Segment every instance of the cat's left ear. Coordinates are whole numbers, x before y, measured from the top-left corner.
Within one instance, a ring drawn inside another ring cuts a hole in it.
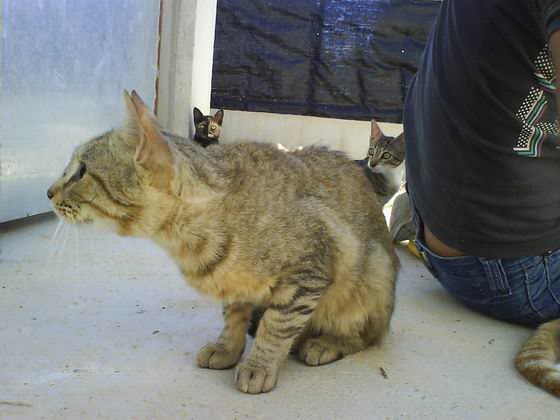
[[[403,160],[404,160],[405,156],[405,136],[404,132],[403,132],[392,141],[392,148],[394,156],[398,159]]]
[[[383,134],[381,129],[377,122],[375,120],[371,120],[370,142],[371,143],[376,143],[383,138]]]
[[[203,113],[196,107],[194,107],[193,112],[193,119],[195,124],[199,124],[198,123],[203,121],[204,117]]]
[[[159,188],[164,188],[168,187],[175,173],[174,169],[175,157],[173,152],[169,144],[160,132],[156,118],[152,112],[144,103],[136,92],[132,90],[131,100],[135,110],[139,122],[140,134],[134,158],[136,163],[150,174],[149,177],[152,185]]]
[[[123,101],[126,108],[127,114],[126,122],[123,131],[127,138],[128,138],[135,142],[140,138],[141,134],[141,129],[140,124],[139,117],[131,97],[127,90],[123,90]]]
[[[224,112],[223,109],[221,109],[215,113],[213,118],[215,122],[219,124],[220,125],[222,125],[224,116]]]

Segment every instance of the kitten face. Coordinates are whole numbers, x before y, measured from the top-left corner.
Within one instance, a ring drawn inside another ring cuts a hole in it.
[[[404,133],[395,138],[386,136],[382,132],[378,124],[373,119],[371,123],[370,146],[368,152],[368,165],[372,170],[380,172],[398,167],[405,160],[405,154]]]
[[[209,146],[209,145],[218,143],[224,116],[224,111],[222,110],[217,111],[213,116],[204,116],[200,110],[195,107],[193,113],[195,128],[194,141],[205,147]]]
[[[76,150],[62,175],[47,191],[57,216],[72,222],[94,222],[104,225],[121,234],[147,233],[146,227],[139,224],[140,216],[154,199],[154,192],[163,190],[170,185],[173,171],[173,156],[168,144],[159,132],[153,114],[141,101],[134,91],[132,98],[125,92],[125,102],[130,115],[126,127],[110,131],[85,143]]]

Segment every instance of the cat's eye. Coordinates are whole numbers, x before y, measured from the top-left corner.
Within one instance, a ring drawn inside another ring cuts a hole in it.
[[[198,128],[203,129],[204,128],[204,124],[202,123],[200,124],[198,124]]]
[[[86,165],[83,163],[81,163],[78,169],[74,174],[71,179],[71,181],[76,182],[80,181],[82,179],[86,172]]]
[[[387,160],[391,159],[392,157],[392,155],[388,152],[384,152],[381,157],[382,159]]]

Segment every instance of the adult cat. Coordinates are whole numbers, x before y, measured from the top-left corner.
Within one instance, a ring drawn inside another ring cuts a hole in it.
[[[253,347],[247,359],[236,367],[235,384],[242,392],[257,393],[270,391],[276,383],[279,367],[293,347],[298,349],[299,357],[310,366],[326,364],[380,341],[387,332],[394,305],[394,291],[398,262],[378,201],[372,192],[370,183],[360,167],[339,153],[316,147],[287,153],[263,144],[216,145],[208,148],[162,135],[153,115],[134,91],[130,97],[125,91],[124,99],[128,112],[128,123],[123,127],[106,133],[87,142],[76,150],[62,177],[47,191],[57,214],[68,220],[108,224],[119,234],[149,237],[166,249],[176,262],[187,281],[200,292],[216,297],[223,302],[225,327],[217,341],[202,348],[196,356],[198,366],[220,370],[233,366],[240,360],[245,344],[248,324],[253,310],[264,310]]]

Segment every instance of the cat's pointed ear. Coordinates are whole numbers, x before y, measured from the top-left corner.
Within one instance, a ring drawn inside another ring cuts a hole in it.
[[[392,141],[392,147],[394,151],[395,157],[402,160],[405,158],[405,137],[404,132],[403,132]]]
[[[136,92],[132,90],[131,101],[136,111],[139,123],[141,133],[134,157],[136,163],[149,173],[150,182],[154,186],[160,188],[164,188],[168,187],[174,175],[174,170],[175,156],[169,144],[160,131],[155,117],[151,110],[147,107]]]
[[[204,118],[204,116],[202,112],[196,107],[193,109],[193,113],[194,123],[197,124],[203,120]]]
[[[375,143],[379,141],[383,136],[383,134],[380,127],[376,121],[371,119],[370,143],[374,142]]]
[[[216,123],[220,125],[222,125],[224,116],[224,112],[223,109],[221,109],[215,113],[213,118]]]
[[[132,140],[136,141],[140,138],[141,134],[141,129],[138,114],[135,107],[131,97],[128,91],[124,90],[122,95],[124,104],[127,112],[126,121],[124,129],[126,136]]]

